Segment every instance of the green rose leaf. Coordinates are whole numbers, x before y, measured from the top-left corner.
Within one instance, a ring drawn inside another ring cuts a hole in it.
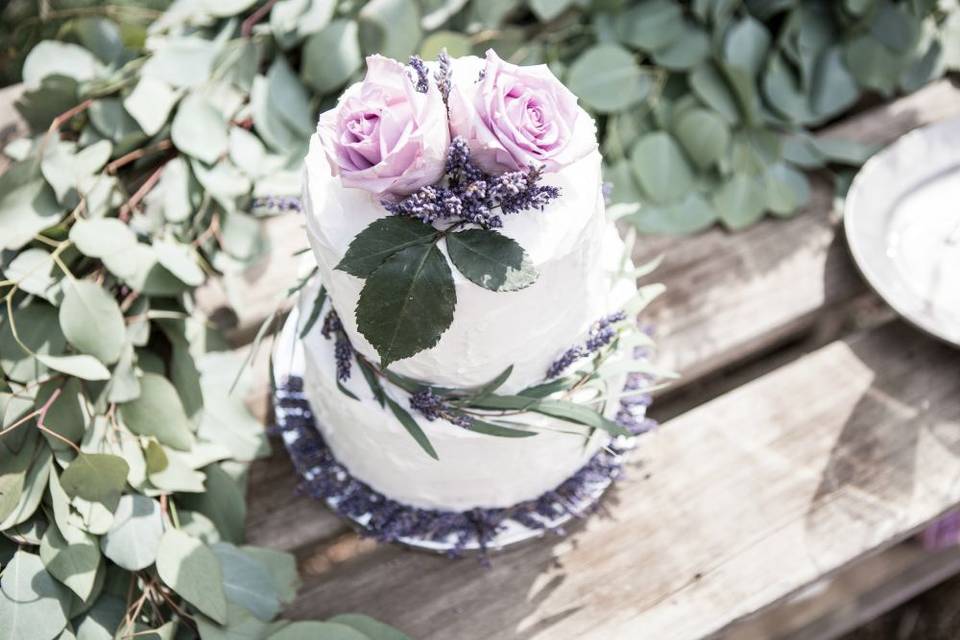
[[[609,43],[596,45],[581,54],[569,69],[566,79],[570,89],[585,103],[601,113],[609,113],[623,110],[643,100],[649,93],[653,83],[650,78],[640,67],[632,54],[618,45]]]
[[[64,295],[59,312],[60,326],[67,341],[82,353],[92,355],[105,364],[113,364],[118,360],[124,343],[125,327],[123,316],[116,301],[105,289],[92,282],[80,280],[70,280],[63,283]]]
[[[40,556],[47,571],[69,588],[82,600],[86,600],[93,591],[98,571],[101,565],[101,556],[95,537],[84,531],[68,525],[62,528],[55,524],[49,524],[40,544]]]
[[[418,244],[401,250],[390,257],[367,278],[357,303],[356,316],[359,330],[380,354],[383,369],[396,360],[411,356],[435,345],[452,322],[456,303],[456,292],[449,264],[435,244]]]
[[[532,285],[539,275],[523,249],[516,241],[493,230],[477,229],[469,229],[446,235],[447,249],[451,260],[460,272],[477,285],[493,291],[515,291]]]
[[[163,535],[159,544],[156,561],[157,572],[164,583],[203,613],[221,624],[226,622],[227,606],[220,563],[213,551],[199,540],[177,529],[169,529]]]
[[[227,123],[223,115],[200,94],[191,94],[182,101],[175,114],[171,128],[171,137],[174,144],[178,149],[208,164],[214,163],[228,148],[228,136]]]
[[[678,201],[691,190],[693,182],[693,173],[688,161],[677,142],[669,133],[662,131],[643,135],[633,147],[630,158],[633,170],[645,192],[658,203],[665,204]]]
[[[681,115],[676,126],[676,135],[683,147],[697,166],[701,169],[707,169],[726,153],[730,140],[730,130],[723,118],[715,112],[704,109],[690,109]]]
[[[126,485],[129,464],[118,455],[81,452],[64,470],[60,477],[60,484],[69,497],[79,497],[85,500],[100,502],[110,502],[118,497]]]
[[[154,373],[145,373],[140,380],[141,393],[135,400],[120,405],[120,413],[126,426],[133,432],[143,436],[154,436],[162,443],[179,450],[189,450],[194,441],[191,425],[175,388],[164,376]]]
[[[362,59],[359,43],[357,23],[351,20],[339,19],[333,21],[320,31],[310,36],[303,49],[303,65],[302,72],[305,82],[317,92],[327,93],[341,87],[361,67]]]
[[[100,544],[103,554],[121,567],[130,571],[136,571],[146,568],[156,561],[160,540],[163,534],[163,524],[159,504],[153,499],[137,494],[128,494],[121,497],[115,512],[112,526],[101,539]]]
[[[413,218],[402,216],[388,216],[377,220],[370,224],[352,240],[344,256],[335,268],[365,279],[379,268],[386,260],[403,249],[432,242],[438,231],[432,226]]]
[[[354,613],[355,614],[343,614],[335,616],[329,619],[328,622],[344,625],[352,628],[363,634],[371,640],[411,640],[407,635],[395,629],[368,616]]]

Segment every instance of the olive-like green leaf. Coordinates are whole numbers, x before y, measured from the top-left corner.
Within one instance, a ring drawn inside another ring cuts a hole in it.
[[[81,498],[88,501],[107,502],[118,497],[126,485],[129,466],[124,458],[111,454],[80,452],[64,470],[60,477],[61,485],[68,496]]]
[[[124,422],[132,432],[145,436],[154,436],[162,443],[180,450],[188,450],[194,442],[191,425],[175,388],[164,376],[153,373],[145,373],[141,379],[141,393],[136,399],[120,405],[120,413]]]
[[[413,417],[403,407],[387,396],[386,401],[391,411],[403,427],[426,453],[435,460],[440,460],[428,437]]]
[[[393,255],[406,248],[431,242],[437,235],[437,230],[431,226],[413,218],[402,216],[388,216],[374,221],[354,237],[336,268],[361,278],[368,277]]]
[[[345,19],[339,19],[333,21],[321,30],[308,38],[303,50],[303,63],[302,72],[305,82],[317,92],[326,93],[341,87],[361,67],[362,61],[358,37],[358,27],[356,21]]]
[[[71,280],[63,284],[64,295],[59,311],[60,326],[67,341],[82,353],[92,355],[105,364],[113,364],[118,360],[123,346],[125,335],[125,326],[122,314],[116,301],[105,289],[91,282],[82,280]]]
[[[446,235],[446,244],[451,261],[463,275],[476,284],[492,291],[513,291],[525,288],[533,284],[539,275],[521,246],[514,240],[496,231],[481,229],[467,229]]]
[[[435,244],[418,244],[401,250],[390,257],[368,277],[360,294],[356,310],[356,317],[359,330],[380,355],[382,368],[397,360],[409,357],[435,345],[452,322],[456,303],[456,291],[448,261]]]
[[[651,79],[640,67],[630,52],[615,44],[608,43],[594,46],[579,56],[570,67],[566,79],[570,88],[585,103],[601,113],[609,113],[623,110],[642,101],[649,93],[653,84]]]
[[[354,613],[336,615],[328,620],[328,622],[344,625],[352,628],[360,632],[371,640],[411,640],[410,637],[398,630],[391,627],[368,616]]]
[[[156,559],[163,530],[163,523],[159,505],[154,499],[138,494],[128,494],[121,497],[116,509],[112,525],[99,542],[104,555],[121,567],[130,571],[137,571],[152,565]]]
[[[159,544],[156,561],[157,572],[165,584],[207,616],[222,624],[226,622],[226,598],[224,593],[223,576],[220,563],[213,551],[199,540],[177,529],[171,528],[164,533]]]
[[[630,158],[634,172],[645,192],[658,203],[666,204],[680,200],[691,190],[693,182],[693,173],[689,163],[681,148],[670,134],[664,131],[643,135],[633,147]]]
[[[171,137],[174,144],[178,149],[208,164],[214,163],[228,149],[228,136],[227,123],[223,115],[204,97],[198,94],[190,94],[180,104],[174,117],[171,128]]]

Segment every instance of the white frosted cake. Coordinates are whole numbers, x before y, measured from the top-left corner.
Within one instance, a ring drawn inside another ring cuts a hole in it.
[[[572,476],[616,435],[615,419],[636,340],[621,339],[622,316],[611,316],[629,305],[637,292],[621,239],[605,212],[594,122],[545,67],[513,67],[489,52],[486,60],[470,56],[429,66],[415,59],[410,67],[381,57],[369,58],[367,80],[348,89],[336,108],[323,114],[306,159],[302,200],[308,235],[317,264],[318,280],[300,296],[299,323],[315,320],[303,337],[303,391],[326,446],[351,476],[389,499],[417,508],[450,511],[508,507],[543,496]],[[367,233],[404,216],[421,243],[400,254],[396,247],[380,250],[391,241],[388,230],[364,245],[365,255],[357,258]],[[457,144],[470,152],[466,171],[453,167]],[[397,414],[397,407],[416,424],[428,444]],[[503,372],[496,389],[485,392],[481,388]],[[486,190],[482,200],[469,200],[479,187]],[[507,255],[516,257],[516,265],[499,266]],[[527,409],[521,398],[544,399]]]

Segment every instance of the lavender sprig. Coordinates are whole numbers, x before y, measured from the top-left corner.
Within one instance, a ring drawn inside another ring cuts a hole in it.
[[[344,330],[341,322],[335,310],[331,310],[326,315],[320,332],[326,340],[335,336],[335,344],[334,348],[336,365],[337,379],[341,382],[348,380],[351,375],[353,356],[354,352],[351,344]]]
[[[595,353],[611,342],[616,335],[616,330],[613,325],[626,319],[626,314],[622,311],[618,311],[598,320],[591,326],[587,339],[583,345],[577,345],[566,350],[548,369],[546,376],[548,380],[556,378],[575,362]]]
[[[439,221],[464,221],[486,229],[501,228],[503,223],[500,214],[511,214],[530,209],[542,210],[553,200],[560,196],[559,187],[538,184],[542,177],[542,170],[533,166],[525,171],[514,171],[495,176],[486,173],[474,164],[470,157],[468,145],[462,137],[456,137],[451,141],[445,165],[445,176],[441,183],[424,187],[399,201],[382,201],[383,206],[392,214],[410,216],[429,224]]]
[[[429,86],[429,77],[428,70],[423,60],[417,55],[411,55],[408,64],[412,69],[414,73],[414,77],[410,79],[414,82],[416,91],[420,93],[427,93]]]
[[[428,386],[411,395],[409,402],[410,406],[421,414],[429,421],[433,421],[439,418],[445,419],[453,424],[466,428],[472,426],[474,420],[464,413],[455,411],[447,405],[443,398],[435,393]]]
[[[452,74],[451,61],[446,49],[442,49],[437,58],[439,67],[434,76],[435,81],[445,104],[448,104],[449,95],[452,88]]]

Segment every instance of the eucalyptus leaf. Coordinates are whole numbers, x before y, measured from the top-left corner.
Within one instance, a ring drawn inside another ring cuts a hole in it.
[[[227,600],[242,606],[250,611],[259,619],[267,622],[273,619],[280,611],[281,605],[273,577],[266,567],[230,543],[217,543],[211,547],[220,562],[224,581],[223,586]]]
[[[414,0],[371,0],[363,6],[358,15],[360,26],[360,40],[364,51],[370,53],[379,53],[388,57],[403,60],[416,51],[421,35],[419,7]]]
[[[298,621],[285,626],[278,631],[268,636],[268,640],[369,640],[369,636],[348,625],[331,622],[305,621]]]
[[[407,635],[374,619],[362,614],[349,613],[337,615],[329,619],[328,622],[344,625],[352,628],[363,634],[371,640],[411,640]]]
[[[53,190],[36,170],[32,162],[28,159],[13,165],[0,176],[0,249],[19,249],[32,239],[35,234],[57,223],[64,211],[59,204]]]
[[[145,373],[141,379],[141,393],[136,399],[120,405],[120,414],[128,428],[135,433],[145,436],[154,436],[162,443],[177,449],[186,450],[192,446],[194,439],[189,419],[185,413],[180,399],[173,385],[164,377],[155,373]]]
[[[24,84],[29,88],[35,88],[40,86],[42,80],[50,75],[66,76],[78,82],[92,80],[100,71],[101,67],[95,56],[87,49],[75,44],[50,40],[43,40],[32,47],[23,64],[22,75]]]
[[[362,63],[357,24],[354,20],[339,19],[333,21],[324,28],[308,38],[303,50],[304,58],[302,72],[305,82],[313,89],[322,93],[331,91],[343,85],[360,67]]]
[[[755,222],[762,216],[766,203],[765,195],[757,179],[751,176],[743,174],[737,174],[728,180],[713,196],[713,204],[721,221],[730,228],[735,230],[743,228]]]
[[[693,173],[689,163],[681,148],[669,133],[661,131],[644,135],[636,143],[631,152],[631,161],[633,170],[645,192],[651,196],[657,203],[666,204],[680,200],[691,190],[693,181]]]
[[[160,79],[149,76],[143,76],[131,92],[123,101],[123,106],[130,115],[147,135],[153,135],[159,132],[167,121],[172,110],[179,98],[178,93],[168,84]]]
[[[679,117],[676,127],[676,134],[679,141],[695,164],[701,169],[705,169],[713,164],[726,153],[730,142],[730,131],[724,119],[716,112],[704,109],[691,109]]]
[[[92,356],[87,355],[55,356],[37,353],[34,357],[40,362],[51,369],[86,380],[95,381],[110,379],[110,371],[97,359]]]
[[[688,78],[691,88],[696,95],[731,124],[736,124],[740,118],[740,109],[737,104],[737,100],[728,82],[712,63],[705,63],[694,70]]]
[[[724,57],[727,64],[742,68],[751,74],[756,75],[760,70],[767,56],[770,47],[771,37],[764,25],[754,18],[747,15],[731,27],[728,31],[724,45]]]
[[[55,271],[56,267],[50,253],[42,249],[32,248],[20,252],[10,263],[5,270],[5,277],[17,283],[20,290],[42,297],[50,302],[56,303],[55,297],[57,292],[55,286],[58,281]]]
[[[123,278],[129,277],[137,271],[137,263],[136,254],[138,242],[136,236],[126,224],[114,218],[101,218],[99,219],[82,219],[77,221],[70,230],[69,236],[82,254],[91,257],[101,259],[106,267],[117,276]]]
[[[180,104],[174,117],[171,128],[171,138],[178,149],[208,164],[214,163],[228,149],[228,134],[226,121],[222,114],[200,95],[190,94]]]
[[[179,502],[184,508],[200,512],[214,522],[223,539],[235,543],[242,543],[246,512],[245,499],[242,491],[235,480],[228,475],[218,464],[211,464],[203,469],[206,476],[205,492],[194,494],[184,494]]]
[[[197,37],[173,37],[163,41],[143,66],[141,73],[145,77],[152,77],[175,87],[195,87],[207,81],[210,77],[217,52],[217,49],[213,42]]]
[[[666,47],[676,40],[685,28],[682,10],[679,4],[670,0],[647,0],[646,2],[635,4],[621,14],[616,25],[618,34],[623,42],[640,49],[652,51]]]
[[[156,559],[161,538],[163,534],[163,525],[160,508],[156,500],[137,494],[128,494],[121,497],[115,512],[112,526],[101,539],[100,543],[103,554],[118,565],[130,571],[137,571],[152,565]]]
[[[72,280],[64,283],[64,294],[59,312],[60,326],[67,341],[82,353],[92,355],[105,364],[114,364],[118,359],[122,350],[125,334],[125,326],[122,314],[116,301],[101,287],[91,282],[82,280]]]
[[[621,111],[643,100],[649,93],[653,84],[648,75],[642,70],[628,51],[615,44],[599,44],[587,50],[571,65],[566,78],[568,86],[585,103],[602,113]]]
[[[223,576],[220,563],[214,553],[202,542],[173,527],[164,533],[159,544],[156,561],[157,572],[165,584],[206,615],[222,624],[226,622],[226,598],[224,594]]]
[[[88,533],[68,525],[65,530],[56,524],[47,527],[40,546],[40,556],[47,571],[75,593],[82,600],[88,599],[93,590],[97,574],[101,567],[101,556],[95,537]]]
[[[57,637],[67,624],[69,592],[46,571],[39,556],[20,549],[5,568],[0,583],[0,627],[8,640],[51,640]]]
[[[637,212],[630,214],[627,218],[640,232],[652,234],[689,234],[708,228],[717,221],[717,213],[702,195],[698,193],[690,193],[682,201],[669,205],[642,205]]]
[[[119,497],[126,484],[129,465],[123,458],[110,454],[80,452],[64,470],[60,477],[60,483],[69,497],[78,497],[90,501],[107,502]]]

